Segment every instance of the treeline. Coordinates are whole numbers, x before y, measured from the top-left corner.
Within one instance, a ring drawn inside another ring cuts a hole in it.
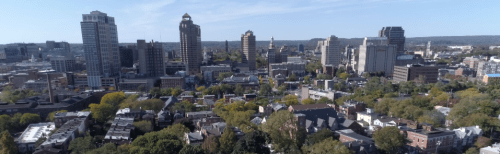
[[[7,86],[5,87],[4,87],[2,92],[0,95],[0,99],[4,102],[10,103],[14,103],[18,101],[19,100],[39,95],[40,94],[30,89],[22,90],[14,90],[11,86]]]

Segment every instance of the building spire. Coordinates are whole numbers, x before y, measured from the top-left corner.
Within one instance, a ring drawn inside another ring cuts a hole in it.
[[[269,47],[270,49],[274,49],[275,47],[273,42],[274,40],[273,36],[272,35],[271,40]]]

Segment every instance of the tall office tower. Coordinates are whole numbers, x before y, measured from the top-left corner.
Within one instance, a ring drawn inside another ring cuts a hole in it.
[[[138,59],[139,65],[139,71],[138,69],[139,74],[147,75],[147,67],[146,62],[147,64],[146,52],[147,48],[145,40],[137,40]]]
[[[319,43],[317,44],[322,46],[320,47],[321,53],[321,62],[323,66],[326,65],[332,65],[335,67],[337,67],[340,63],[341,65],[341,57],[340,42],[336,36],[333,35],[329,37],[321,44]]]
[[[287,62],[287,58],[289,54],[288,46],[284,45],[280,48],[279,55],[280,55],[279,58],[280,63],[285,62]]]
[[[120,53],[121,67],[133,67],[133,51],[135,48],[135,46],[127,46],[129,47],[120,46],[119,49]],[[132,47],[134,48],[131,48]]]
[[[242,62],[244,63],[248,63],[249,68],[249,72],[250,71],[256,70],[256,45],[255,36],[254,36],[252,31],[248,30],[245,34],[242,34],[241,38],[242,50],[244,55]]]
[[[180,45],[182,62],[186,63],[188,66],[186,70],[191,75],[193,75],[200,72],[200,66],[203,59],[202,55],[201,42],[201,33],[200,26],[193,23],[190,16],[187,13],[182,16],[182,20],[179,27],[180,33]]]
[[[71,52],[69,43],[67,42],[60,42],[50,41],[46,41],[46,46],[48,50],[63,50],[67,52]]]
[[[379,37],[387,37],[387,42],[388,44],[397,45],[397,53],[400,54],[404,54],[405,44],[405,40],[404,31],[402,27],[383,27],[382,30],[379,31]]]
[[[272,36],[271,39],[271,41],[269,46],[267,54],[266,53],[268,64],[275,63],[276,58],[275,47],[273,41],[274,40]]]
[[[432,56],[433,52],[432,54],[431,47],[431,41],[428,41],[426,52],[424,56],[424,57],[428,57]]]
[[[300,52],[304,52],[305,50],[304,45],[302,44],[298,44],[298,51]]]
[[[81,23],[82,36],[84,52],[87,65],[88,83],[89,87],[93,88],[100,88],[102,84],[101,83],[101,77],[115,77],[119,75],[121,63],[120,60],[118,45],[117,28],[115,24],[114,17],[107,16],[107,14],[99,11],[93,11],[89,14],[83,14],[83,20]]]
[[[146,75],[150,77],[155,77],[162,76],[165,74],[164,61],[165,58],[162,45],[160,42],[156,42],[150,41],[152,42],[146,44],[144,40],[138,40],[139,62],[140,70],[139,68],[140,73]]]
[[[228,41],[226,39],[225,44],[225,51],[228,52],[229,52],[228,45]]]
[[[384,37],[378,37],[370,38],[366,37],[364,40],[363,45],[360,45],[359,52],[358,73],[360,74],[365,73],[369,73],[384,72],[386,76],[392,76],[397,55],[396,54],[397,50],[397,45],[387,44],[388,39]]]

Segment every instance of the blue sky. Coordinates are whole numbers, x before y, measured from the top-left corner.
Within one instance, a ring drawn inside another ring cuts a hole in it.
[[[218,0],[214,1],[204,0],[102,0],[69,1],[41,0],[36,1],[12,0],[1,2],[0,17],[0,44],[19,42],[32,42],[39,43],[47,40],[64,41],[72,43],[82,43],[80,24],[82,14],[87,14],[94,10],[98,10],[114,17],[117,25],[119,42],[134,42],[138,39],[157,40],[164,42],[179,42],[178,26],[182,15],[187,12],[195,23],[201,26],[202,40],[207,41],[240,40],[241,34],[251,29],[259,40],[269,40],[272,35],[277,40],[305,40],[313,38],[325,38],[332,35],[343,38],[347,38],[376,36],[378,31],[384,26],[403,26],[406,37],[437,36],[488,35],[500,35],[500,19],[498,21],[500,1],[496,0],[349,0],[317,0],[307,1],[285,0],[280,1],[268,0],[252,0],[234,1]]]

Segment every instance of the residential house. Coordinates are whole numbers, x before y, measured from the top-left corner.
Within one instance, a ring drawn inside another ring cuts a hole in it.
[[[374,113],[373,109],[369,108],[366,108],[366,111],[361,112],[357,112],[357,119],[355,120],[368,123],[370,125],[372,125],[374,120],[377,118],[378,118],[379,114],[375,113]],[[364,124],[363,126],[365,126]]]
[[[452,130],[455,132],[455,139],[453,145],[454,149],[458,150],[459,153],[464,152],[463,150],[464,148],[473,146],[478,137],[479,137],[483,134],[483,130],[478,126],[471,126],[469,127],[463,127],[456,129]]]

